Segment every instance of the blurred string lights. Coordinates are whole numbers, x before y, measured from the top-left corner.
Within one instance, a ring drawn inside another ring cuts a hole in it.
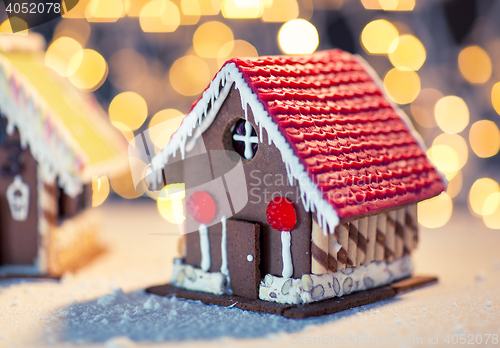
[[[399,11],[412,11],[415,6],[415,0],[361,0],[361,2],[366,9],[371,10]]]
[[[430,200],[419,204],[419,220],[425,227],[436,228],[448,223],[453,210],[453,200],[461,191],[464,184],[463,168],[473,176],[479,175],[479,171],[471,171],[471,165],[466,167],[469,157],[469,148],[476,157],[475,164],[479,159],[496,156],[500,148],[500,133],[495,121],[480,118],[478,114],[471,116],[469,108],[464,99],[457,95],[445,95],[436,88],[422,88],[418,72],[425,62],[427,53],[425,47],[418,38],[410,34],[400,35],[396,25],[385,18],[380,18],[367,23],[361,34],[361,42],[364,49],[369,55],[387,55],[393,67],[387,71],[383,79],[385,91],[393,101],[404,106],[420,129],[428,129],[426,142],[431,145],[426,154],[450,182],[446,192]],[[490,178],[479,178],[470,187],[468,197],[469,209],[474,215],[482,217],[486,227],[500,230],[500,195],[498,182]],[[456,56],[457,74],[472,88],[483,87],[491,78],[494,67],[486,49],[476,45],[461,48]],[[361,0],[366,9],[385,10],[412,10],[415,5],[414,1],[380,0]],[[500,115],[500,83],[498,82],[491,87],[491,107]],[[470,125],[470,119],[475,121]]]
[[[455,43],[450,37],[438,43],[436,36],[443,36],[444,27],[426,28],[429,12],[421,9],[434,4],[412,0],[100,0],[81,0],[73,10],[65,14],[55,29],[53,39],[46,52],[45,63],[80,89],[93,92],[108,80],[114,94],[109,97],[109,114],[112,121],[128,140],[132,141],[139,132],[149,129],[149,136],[157,149],[164,147],[193,98],[201,93],[224,62],[231,57],[279,53],[262,44],[271,35],[276,48],[287,54],[308,54],[320,48],[332,47],[325,38],[329,25],[320,9],[334,10],[346,18],[348,30],[354,33],[355,45],[383,78],[383,87],[388,96],[409,114],[428,146],[427,155],[449,180],[448,191],[435,198],[420,204],[419,217],[422,224],[433,228],[442,226],[449,221],[454,205],[467,201],[471,213],[482,218],[486,227],[500,229],[500,193],[497,182],[480,171],[500,150],[500,132],[498,128],[500,109],[500,68],[496,63],[500,57],[500,40],[481,40],[471,34],[466,41]],[[116,23],[126,21],[150,38],[168,38],[156,45],[175,47],[174,53],[168,52],[168,59],[148,56],[140,45],[123,45],[109,54],[91,38],[95,26],[101,36],[105,30],[113,28],[113,24],[103,27],[101,23]],[[125,198],[135,198],[148,190],[133,187],[131,175],[109,180],[113,190]],[[172,221],[173,205],[158,201],[158,209],[167,220]],[[143,168],[146,164],[139,160],[131,160],[133,168]],[[0,25],[0,31],[10,31],[9,21]],[[106,182],[102,179],[100,186],[105,191]],[[490,12],[483,11],[482,21]]]

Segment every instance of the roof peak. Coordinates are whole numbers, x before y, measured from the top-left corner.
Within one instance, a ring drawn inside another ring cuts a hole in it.
[[[235,58],[226,62],[185,120],[179,130],[182,135],[174,134],[172,146],[168,146],[157,159],[154,168],[159,168],[180,148],[184,145],[199,122],[202,130],[198,136],[209,127],[213,119],[205,124],[210,103],[220,99],[220,86],[231,82],[239,92],[246,119],[250,107],[260,134],[265,128],[269,138],[281,152],[290,180],[297,180],[306,210],[317,214],[319,225],[332,232],[339,218],[370,214],[374,212],[429,198],[440,193],[444,188],[443,180],[429,161],[410,122],[401,110],[388,99],[381,89],[379,79],[361,58],[339,50],[320,51],[310,56],[290,57],[279,56],[248,59]]]
[[[305,55],[276,55],[253,57],[240,57],[230,59],[224,64],[233,63],[239,66],[254,67],[252,66],[274,65],[298,64],[319,63],[328,63],[334,58],[340,59],[353,57],[352,55],[339,49],[331,49],[329,50],[317,51],[311,54]]]

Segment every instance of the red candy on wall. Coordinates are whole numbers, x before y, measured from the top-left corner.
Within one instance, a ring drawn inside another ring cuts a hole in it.
[[[203,191],[195,191],[189,198],[187,202],[187,210],[192,219],[200,223],[205,224],[210,223],[215,216],[216,209],[214,200],[207,192]]]
[[[272,200],[269,203],[266,210],[266,215],[267,221],[271,226],[273,228],[280,231],[289,231],[295,227],[296,221],[296,215],[295,210],[292,203],[287,198],[281,197],[277,197]]]

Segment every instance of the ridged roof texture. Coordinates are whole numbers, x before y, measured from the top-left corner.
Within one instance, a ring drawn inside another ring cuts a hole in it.
[[[283,56],[242,59],[235,58],[226,63],[234,63],[251,89],[256,95],[268,113],[277,124],[310,177],[337,212],[340,219],[373,212],[432,197],[443,191],[445,187],[441,177],[429,161],[404,121],[393,108],[366,70],[351,54],[338,50],[329,50],[306,56]]]

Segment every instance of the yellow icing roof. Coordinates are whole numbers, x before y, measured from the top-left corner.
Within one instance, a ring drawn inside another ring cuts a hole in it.
[[[103,117],[104,113],[90,93],[79,91],[66,80],[44,65],[43,54],[39,53],[30,53],[16,52],[14,53],[2,53],[9,61],[35,88],[39,94],[46,102],[49,109],[53,111],[55,117],[61,121],[86,155],[85,167],[91,167],[105,165],[123,155],[126,148],[122,139],[108,121]]]

